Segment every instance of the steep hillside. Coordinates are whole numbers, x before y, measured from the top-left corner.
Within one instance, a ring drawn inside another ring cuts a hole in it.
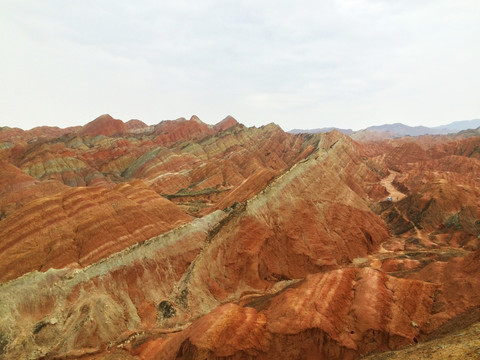
[[[82,127],[82,129],[76,133],[80,136],[84,136],[87,135],[93,137],[100,135],[108,136],[111,135],[117,135],[125,133],[127,130],[127,128],[123,121],[116,119],[112,118],[109,114],[104,114]]]
[[[3,159],[0,164],[3,169],[0,179],[2,183],[0,235],[2,239],[0,261],[0,280],[5,281],[34,270],[44,271],[49,268],[83,267],[129,246],[165,232],[191,220],[191,216],[202,216],[217,209],[225,209],[235,203],[244,201],[264,188],[272,179],[309,154],[318,140],[301,138],[286,134],[277,126],[247,129],[229,116],[215,127],[209,127],[197,118],[167,122],[177,135],[176,142],[158,146],[159,133],[164,135],[165,123],[158,125],[156,133],[122,135],[126,128],[121,120],[116,120],[108,115],[103,115],[84,126],[80,132],[50,140],[34,141],[28,144],[23,142],[2,151]],[[208,130],[200,140],[192,140],[191,135],[198,128]],[[193,124],[191,131],[183,131]],[[137,123],[136,129],[145,128]]]
[[[79,129],[29,140],[19,136],[0,149],[0,359],[252,359],[358,359],[362,356],[400,348],[448,334],[460,323],[476,329],[475,311],[480,305],[480,190],[479,137],[410,138],[360,144],[341,133],[291,135],[274,124],[248,129],[229,116],[212,127],[197,118],[169,120],[150,127],[136,119],[125,123],[105,114]]]

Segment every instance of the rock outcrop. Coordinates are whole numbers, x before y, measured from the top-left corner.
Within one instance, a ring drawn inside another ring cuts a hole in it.
[[[307,276],[305,280],[289,286],[275,294],[245,299],[239,304],[227,304],[217,308],[207,315],[197,320],[186,329],[172,336],[166,341],[154,341],[143,349],[144,358],[171,359],[186,357],[216,359],[228,357],[239,359],[276,359],[280,358],[299,359],[357,359],[360,354],[409,344],[416,340],[426,325],[432,312],[435,291],[440,286],[424,282],[398,279],[368,268],[360,269],[350,268]]]
[[[0,308],[2,312],[0,319],[0,335],[7,345],[8,358],[74,357],[103,351],[112,344],[127,344],[145,332],[149,337],[155,334],[165,314],[165,309],[161,306],[172,291],[173,287],[205,245],[210,229],[226,215],[219,211],[153,238],[140,245],[136,244],[82,270],[65,268],[57,270],[51,269],[45,272],[32,272],[0,286]],[[175,314],[175,308],[166,313]]]
[[[190,217],[185,214],[173,204],[146,187],[143,183],[138,181],[130,184],[121,184],[110,190],[99,187],[65,189],[61,193],[36,199],[12,213],[0,222],[0,280],[4,282],[34,270],[45,271],[51,268],[73,268],[86,266],[136,243],[141,242],[190,221]]]
[[[149,126],[135,119],[125,123],[104,114],[82,128],[67,130],[44,128],[45,134],[19,129],[0,129],[0,358],[89,359],[183,359],[187,358],[230,359],[355,359],[373,352],[390,350],[417,343],[451,330],[468,316],[472,318],[480,306],[480,247],[479,136],[462,136],[411,138],[359,143],[337,131],[324,134],[290,135],[274,124],[248,129],[229,116],[212,127],[194,116]]]
[[[108,136],[115,135],[119,135],[127,132],[127,127],[123,121],[115,119],[108,114],[104,114],[95,119],[84,126],[78,133],[79,136],[85,136],[87,135],[93,137],[100,135]]]
[[[223,131],[238,124],[237,120],[231,116],[230,115],[218,123],[213,126],[214,130],[218,132],[219,131]]]

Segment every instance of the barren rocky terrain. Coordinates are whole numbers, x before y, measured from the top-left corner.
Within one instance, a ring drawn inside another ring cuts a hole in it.
[[[468,132],[445,136],[431,136],[358,142],[337,131],[324,134],[288,134],[275,124],[248,129],[230,116],[212,127],[194,116],[148,126],[137,119],[125,122],[104,114],[84,126],[72,128],[0,129],[0,359],[228,359],[409,359],[480,358],[478,337],[480,316],[480,135]]]

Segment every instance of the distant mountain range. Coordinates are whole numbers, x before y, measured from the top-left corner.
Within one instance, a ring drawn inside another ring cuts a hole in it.
[[[352,129],[343,129],[332,127],[324,127],[326,128],[310,129],[293,129],[287,132],[292,134],[309,133],[325,133],[330,132],[334,130],[336,130],[347,135],[351,135],[355,133]]]
[[[355,138],[362,138],[371,134],[373,137],[386,138],[408,136],[435,135],[441,135],[458,132],[469,129],[475,129],[480,127],[480,119],[474,119],[472,120],[456,121],[448,124],[435,127],[415,126],[413,127],[399,123],[391,124],[387,124],[376,126],[372,126],[356,132],[351,129],[343,129],[331,127],[325,128],[302,130],[304,129],[293,129],[288,132],[292,134],[307,133],[324,133],[336,130]]]

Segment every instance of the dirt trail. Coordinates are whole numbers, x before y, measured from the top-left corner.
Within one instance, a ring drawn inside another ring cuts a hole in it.
[[[392,183],[395,178],[399,173],[395,171],[391,170],[389,170],[391,174],[387,177],[381,180],[381,185],[385,187],[387,191],[392,198],[393,201],[398,201],[402,199],[407,196],[405,194],[397,190]]]
[[[401,200],[407,196],[407,195],[399,191],[393,184],[395,177],[400,174],[396,171],[389,169],[390,175],[380,181],[381,185],[385,187],[388,193],[388,196],[391,197],[394,203]],[[423,239],[424,237],[420,230],[414,225],[415,234],[418,239]],[[400,215],[401,213],[395,203],[393,206]],[[402,215],[406,222],[412,222],[403,215]]]

